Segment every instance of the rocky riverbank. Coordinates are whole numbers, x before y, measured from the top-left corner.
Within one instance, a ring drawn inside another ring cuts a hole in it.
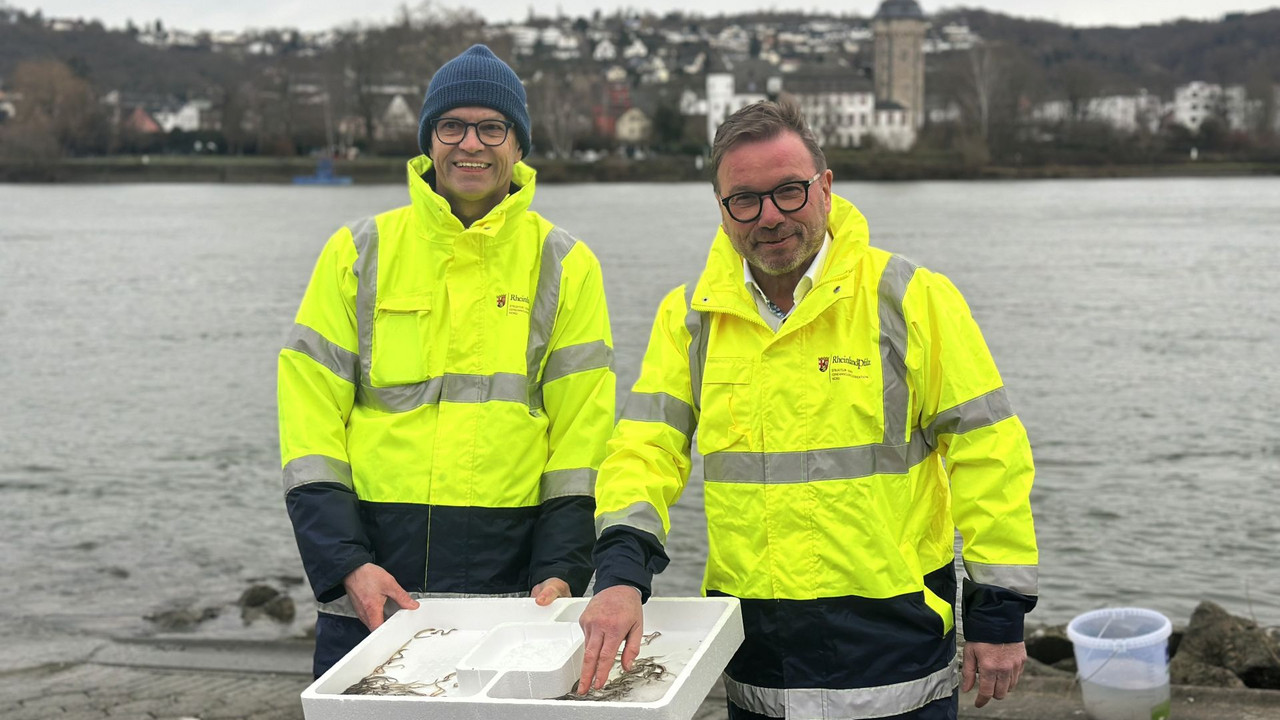
[[[310,683],[310,639],[283,639],[275,642],[202,640],[185,633],[210,618],[237,610],[245,620],[261,619],[286,624],[291,604],[283,591],[270,585],[254,584],[228,605],[169,609],[149,618],[159,629],[175,621],[167,638],[109,641],[83,658],[0,672],[0,707],[6,720],[157,718],[196,718],[234,720],[306,720],[298,696]],[[1171,716],[1179,720],[1218,720],[1225,718],[1280,720],[1280,691],[1252,688],[1273,681],[1277,631],[1231,615],[1211,603],[1203,603],[1171,639],[1175,683],[1171,693]],[[1028,634],[1029,668],[1014,694],[976,710],[973,691],[961,697],[960,720],[1065,720],[1086,716],[1064,626],[1033,628]],[[718,682],[693,716],[693,720],[725,720],[724,688]],[[1182,673],[1202,665],[1217,669],[1198,675]],[[294,582],[280,581],[287,590]]]
[[[296,617],[296,604],[287,592],[271,585],[256,583],[246,588],[234,604],[234,609],[238,610],[242,621],[247,625],[259,619],[268,619],[284,626],[290,625]],[[162,609],[144,616],[159,633],[182,633],[194,631],[202,624],[219,617],[233,608],[216,605],[197,606],[193,604],[183,604]],[[290,578],[288,584],[300,584],[301,578]],[[313,632],[310,627],[303,631],[306,636]]]
[[[1280,627],[1262,627],[1250,619],[1232,615],[1214,603],[1205,600],[1194,610],[1186,625],[1176,621],[1168,644],[1171,683],[1175,685],[1237,689],[1245,688],[1280,691]],[[294,601],[288,594],[289,588],[302,582],[293,577],[280,580],[281,587],[260,583],[250,584],[231,606],[202,606],[188,605],[166,608],[145,616],[159,634],[170,637],[196,632],[202,624],[231,612],[238,612],[245,625],[261,620],[275,623],[294,640],[305,640],[313,634],[312,627],[291,627],[297,613]],[[1070,680],[1077,671],[1072,644],[1066,634],[1066,624],[1048,626],[1028,627],[1026,638],[1028,657],[1027,675]]]

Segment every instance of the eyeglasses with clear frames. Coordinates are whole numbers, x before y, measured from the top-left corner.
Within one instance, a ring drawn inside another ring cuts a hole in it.
[[[436,139],[446,145],[457,145],[464,141],[468,128],[475,128],[476,137],[482,144],[492,147],[500,146],[506,141],[509,131],[515,124],[507,120],[490,119],[474,122],[467,122],[461,119],[449,117],[441,117],[432,121]]]
[[[768,196],[780,212],[789,213],[798,211],[806,205],[810,186],[822,175],[820,171],[807,181],[793,181],[781,184],[766,193],[748,192],[736,193],[720,200],[732,219],[738,222],[746,223],[755,221],[762,214],[764,198]]]

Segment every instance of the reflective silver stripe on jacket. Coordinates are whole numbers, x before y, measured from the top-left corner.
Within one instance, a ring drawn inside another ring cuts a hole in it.
[[[353,384],[357,383],[359,378],[359,356],[330,341],[314,329],[302,324],[295,324],[285,344],[285,349],[291,349],[306,355],[327,369],[339,378]]]
[[[376,218],[370,217],[349,225],[357,255],[352,269],[358,280],[356,307],[358,331],[359,382],[355,402],[382,412],[399,413],[442,402],[479,403],[494,401],[519,402],[534,410],[542,407],[542,382],[573,373],[612,365],[612,350],[602,342],[558,349],[547,363],[556,375],[544,379],[541,370],[556,320],[563,260],[577,243],[568,232],[556,226],[544,238],[538,282],[531,303],[526,376],[501,372],[487,375],[447,374],[417,383],[375,388],[369,382],[372,364],[372,340],[377,298],[379,239]]]
[[[580,372],[604,368],[612,369],[614,355],[613,350],[602,339],[591,342],[559,348],[549,353],[542,377],[543,384]]]
[[[409,592],[410,597],[416,600],[431,599],[451,599],[460,598],[467,599],[480,598],[520,598],[529,597],[529,592],[520,592],[492,594],[442,593],[424,592]],[[359,619],[349,595],[344,595],[336,600],[324,603],[316,603],[317,611],[322,613]],[[397,605],[389,600],[384,611],[388,616],[398,609]]]
[[[967,573],[973,582],[1005,588],[1025,595],[1038,596],[1038,567],[1033,565],[995,565],[973,562],[965,560],[964,565]]]
[[[903,301],[908,286],[918,267],[904,258],[893,254],[882,272],[878,289],[878,316],[880,328],[879,346],[882,365],[884,433],[883,444],[891,446],[900,445],[907,440],[907,414],[910,396],[905,360],[907,352],[908,338],[903,306]]]
[[[689,404],[680,399],[665,393],[640,393],[632,391],[627,399],[621,418],[627,420],[664,423],[691,439],[695,429],[694,410]]]
[[[532,301],[527,352],[527,403],[531,411],[543,407],[541,369],[551,338],[558,310],[562,263],[576,242],[570,234],[557,227],[551,230],[544,240],[541,256],[541,265],[536,289]]]
[[[945,434],[961,434],[977,429],[995,424],[1015,415],[1004,389],[1000,388],[965,402],[939,413],[928,427],[923,429],[931,447],[937,447],[937,436]]]
[[[405,412],[426,405],[433,405],[443,401],[458,403],[482,403],[497,400],[523,403],[527,401],[525,376],[508,373],[497,373],[490,375],[446,374],[423,382],[378,388],[363,384],[357,388],[357,401],[364,406],[386,413]]]
[[[708,482],[737,483],[780,484],[859,478],[879,474],[905,474],[913,467],[927,458],[931,450],[921,431],[914,431],[908,445],[891,446],[880,444],[790,452],[767,453],[759,452],[717,452],[704,455],[704,480]]]
[[[377,223],[375,217],[368,217],[351,224],[349,228],[357,255],[351,271],[357,278],[356,319],[358,334],[358,353],[360,358],[361,382],[357,389],[357,402],[361,401],[359,391],[368,385],[371,373],[372,343],[377,295],[379,240]]]
[[[737,682],[726,676],[724,681],[727,698],[743,710],[774,717],[801,718],[808,720],[844,720],[893,716],[908,713],[936,700],[950,697],[957,684],[958,662],[953,659],[950,665],[923,678],[906,682],[866,688],[846,689],[806,688],[773,688],[754,686]]]
[[[552,499],[577,496],[594,497],[594,493],[597,471],[591,468],[576,468],[545,472],[542,476],[540,482],[540,504]]]
[[[324,482],[336,483],[354,491],[351,467],[347,462],[319,454],[298,457],[288,462],[283,469],[283,478],[284,490],[286,494],[293,489],[308,484]]]
[[[691,341],[688,349],[693,406],[695,421],[701,410],[700,399],[703,376],[707,358],[710,328],[709,313],[693,310],[693,294],[697,281],[686,284],[686,303],[689,308],[685,323],[691,335]]]
[[[666,533],[661,518],[655,508],[647,502],[638,502],[620,510],[599,514],[595,520],[596,537],[600,537],[604,530],[616,524],[650,533],[661,543],[665,545]]]

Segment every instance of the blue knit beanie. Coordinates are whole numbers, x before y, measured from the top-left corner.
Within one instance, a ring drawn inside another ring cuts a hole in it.
[[[524,156],[528,158],[531,148],[530,125],[525,89],[515,72],[485,45],[476,44],[443,65],[431,79],[420,114],[418,139],[420,148],[424,154],[429,154],[432,140],[431,122],[454,108],[470,106],[486,107],[498,111],[514,124],[514,131]]]

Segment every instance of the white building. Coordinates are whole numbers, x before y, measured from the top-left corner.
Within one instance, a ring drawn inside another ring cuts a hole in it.
[[[1031,109],[1030,116],[1031,120],[1038,123],[1055,124],[1072,120],[1071,104],[1065,100],[1053,100],[1037,104]]]
[[[647,143],[652,132],[652,123],[649,117],[638,108],[632,107],[621,114],[616,121],[615,129],[616,139],[626,145],[639,146]]]
[[[877,105],[874,123],[871,130],[871,135],[881,147],[898,152],[905,152],[914,145],[917,135],[917,128],[912,118],[916,115],[894,102],[882,102]]]
[[[563,61],[578,59],[581,55],[580,39],[575,35],[555,26],[548,26],[539,33],[538,40],[543,46],[551,49],[552,58]]]
[[[245,50],[248,54],[258,56],[273,56],[277,53],[275,47],[272,43],[262,40],[255,40],[245,44]]]
[[[637,66],[636,70],[643,84],[666,84],[670,79],[670,72],[662,58],[656,55],[645,60]]]
[[[694,75],[701,74],[707,59],[705,52],[699,52],[691,62],[682,66],[681,70],[688,75]]]
[[[750,48],[751,33],[737,25],[733,25],[723,29],[711,42],[712,47],[734,53],[746,54]]]
[[[708,143],[713,142],[716,129],[728,116],[747,105],[777,96],[782,90],[781,78],[776,69],[766,63],[756,61],[723,66],[707,73],[706,80],[706,116],[708,132]]]
[[[865,137],[872,133],[877,121],[876,101],[872,84],[848,68],[824,67],[805,70],[784,76],[784,91],[802,110],[819,143],[825,147],[860,147]]]
[[[152,113],[152,116],[166,133],[175,131],[192,132],[211,129],[211,115],[213,104],[208,100],[191,100],[175,108],[168,108]]]
[[[613,43],[607,39],[602,39],[595,47],[592,54],[593,60],[602,63],[611,62],[617,59],[617,50]]]
[[[418,129],[418,112],[403,95],[397,94],[392,97],[375,122],[374,139],[383,140],[416,136]]]
[[[1236,85],[1223,89],[1223,99],[1225,118],[1228,129],[1234,132],[1247,132],[1262,125],[1262,116],[1265,111],[1264,104],[1261,100],[1249,100],[1245,87]]]
[[[683,116],[705,115],[708,111],[708,104],[706,98],[699,96],[693,89],[685,89],[681,94],[679,102],[679,112]]]
[[[418,126],[418,115],[414,105],[401,94],[381,94],[374,100],[373,125],[372,138],[379,141],[398,140],[416,137]],[[349,115],[338,120],[337,127],[343,145],[353,145],[356,138],[366,134],[366,126],[364,118],[358,115]]]
[[[890,102],[877,103],[871,83],[851,69],[839,67],[810,68],[796,73],[786,74],[756,66],[707,74],[706,106],[708,143],[713,142],[716,129],[730,114],[752,103],[785,95],[799,106],[820,144],[827,148],[849,148],[862,146],[869,137],[882,147],[897,151],[907,151],[916,141],[916,128],[908,111],[900,105]]]
[[[1157,97],[1143,90],[1138,95],[1126,96],[1109,96],[1090,99],[1086,111],[1090,119],[1101,121],[1122,132],[1133,133],[1140,131],[1155,132],[1159,129],[1164,113],[1164,103]]]
[[[970,30],[966,23],[954,22],[943,26],[939,32],[940,37],[930,37],[925,39],[923,49],[925,53],[945,52],[955,50],[968,50],[981,42],[981,38]]]
[[[1141,130],[1156,132],[1167,112],[1167,105],[1157,97],[1143,90],[1136,95],[1116,95],[1090,98],[1074,113],[1070,102],[1063,100],[1048,101],[1035,106],[1030,113],[1033,121],[1053,124],[1072,121],[1085,121],[1103,123],[1120,132],[1135,133]]]
[[[1224,88],[1220,85],[1196,81],[1176,88],[1175,93],[1173,120],[1193,131],[1198,131],[1203,123],[1211,117],[1220,118],[1229,130],[1237,132],[1249,130],[1257,124],[1263,111],[1263,103],[1259,100],[1249,100],[1245,87],[1237,85]]]
[[[1176,88],[1174,103],[1174,121],[1193,131],[1198,131],[1205,120],[1216,115],[1221,111],[1222,89],[1220,85],[1197,81]]]
[[[537,44],[540,32],[537,28],[525,25],[516,25],[509,27],[506,31],[512,41],[514,54],[521,56],[527,56],[532,55]]]
[[[1103,123],[1121,132],[1135,133],[1140,130],[1154,132],[1158,130],[1165,111],[1165,105],[1159,98],[1144,91],[1136,95],[1118,95],[1098,97],[1089,99],[1082,110],[1084,120]]]
[[[642,40],[635,37],[628,47],[624,49],[623,54],[624,58],[631,60],[646,58],[649,54],[649,50]]]

